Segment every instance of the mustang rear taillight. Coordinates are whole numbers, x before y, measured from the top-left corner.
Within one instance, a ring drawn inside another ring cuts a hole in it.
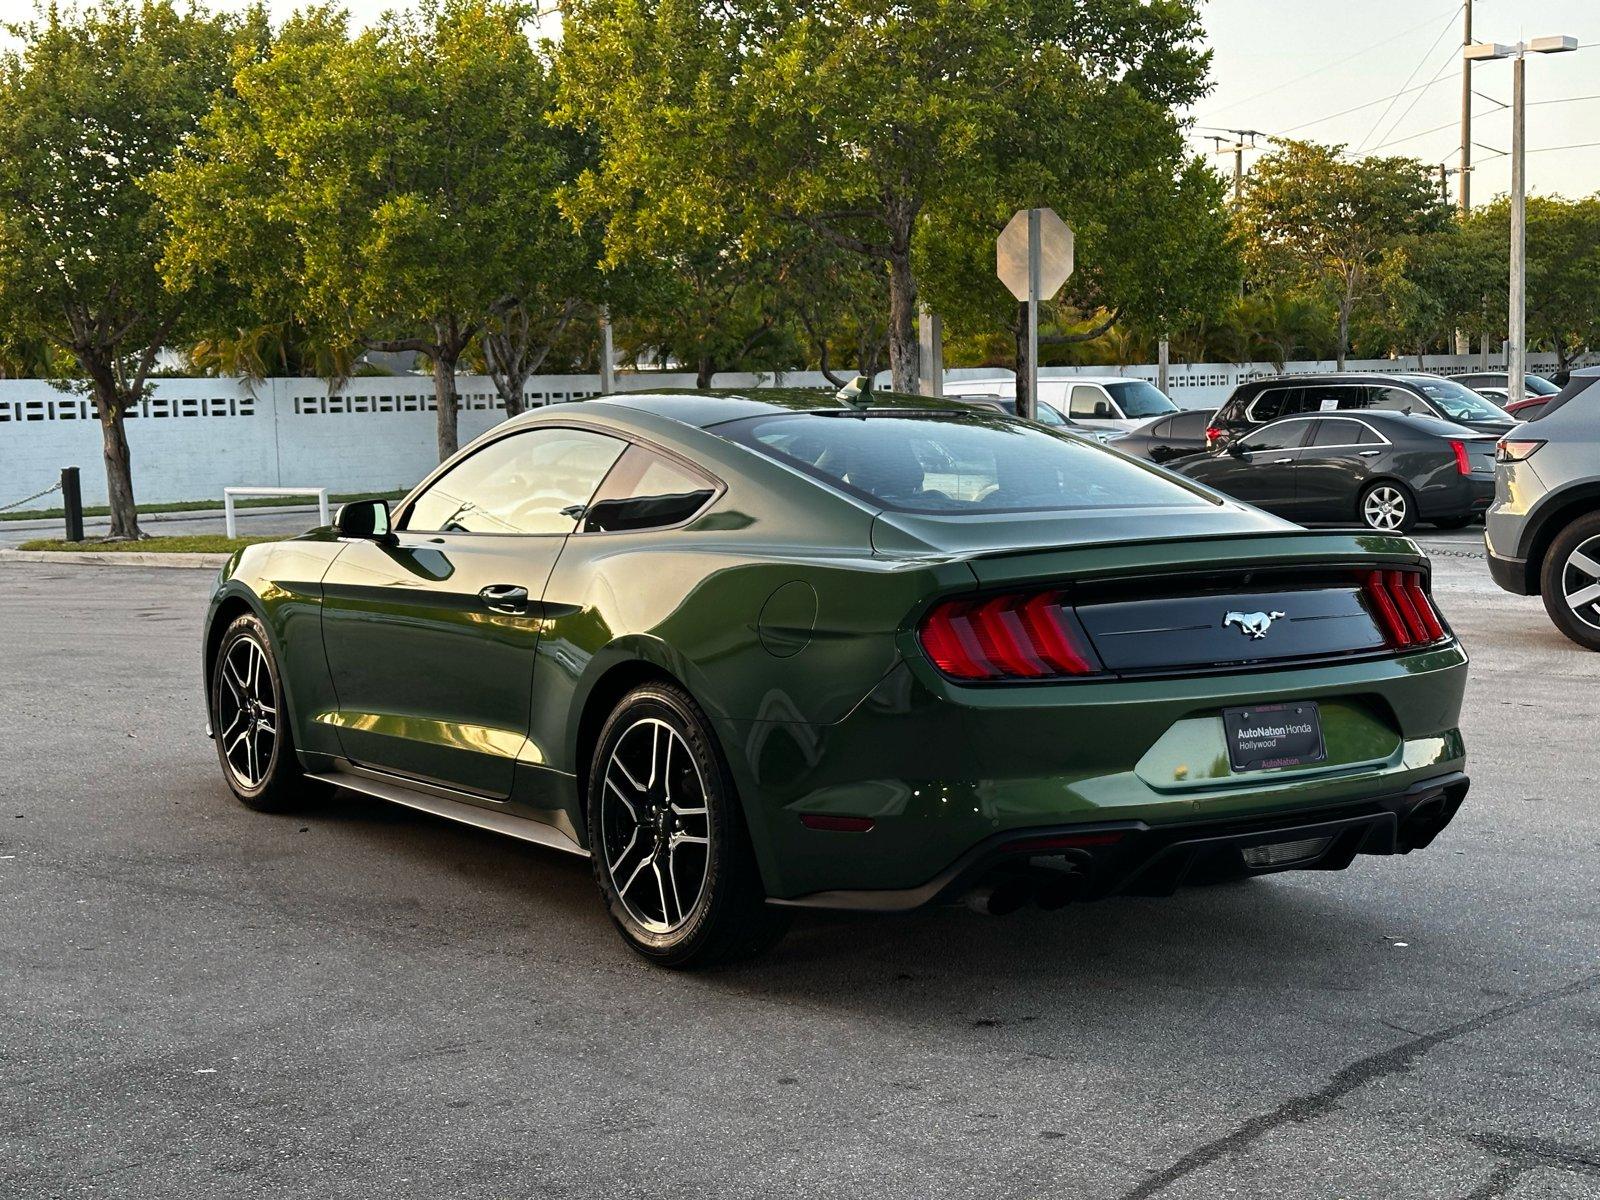
[[[1214,447],[1224,436],[1224,430],[1216,426],[1209,426],[1205,431],[1205,441],[1208,448]]]
[[[1447,635],[1422,580],[1421,572],[1405,570],[1371,571],[1365,577],[1363,589],[1389,646],[1396,649],[1414,648],[1443,640]]]
[[[944,675],[961,680],[1047,679],[1098,674],[1101,667],[1070,610],[1063,605],[1058,592],[1004,594],[976,599],[956,599],[939,603],[925,616],[918,630],[918,638],[927,656]]]

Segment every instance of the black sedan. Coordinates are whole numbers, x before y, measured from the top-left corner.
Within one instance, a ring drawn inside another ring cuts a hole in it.
[[[1113,440],[1114,447],[1124,453],[1164,465],[1205,452],[1208,445],[1206,433],[1216,409],[1194,409],[1158,417]]]
[[[1406,532],[1420,520],[1445,528],[1460,528],[1485,511],[1493,498],[1495,438],[1436,418],[1368,410],[1357,415],[1301,416],[1274,421],[1201,457],[1180,461],[1173,469],[1233,497],[1301,523],[1347,523],[1353,520],[1383,532]]]

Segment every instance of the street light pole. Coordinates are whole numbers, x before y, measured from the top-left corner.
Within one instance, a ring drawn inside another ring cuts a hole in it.
[[[1526,352],[1525,312],[1526,308],[1525,131],[1525,69],[1527,53],[1547,54],[1575,51],[1578,47],[1577,38],[1565,35],[1555,35],[1509,45],[1494,43],[1477,43],[1466,46],[1464,57],[1468,62],[1509,58],[1513,60],[1513,82],[1510,221],[1509,286],[1508,302],[1507,405],[1513,405],[1525,398]]]
[[[1513,63],[1513,99],[1511,148],[1510,255],[1508,310],[1508,373],[1507,404],[1514,404],[1524,400],[1526,365],[1526,224],[1525,201],[1525,102],[1524,97],[1526,58],[1520,47]]]

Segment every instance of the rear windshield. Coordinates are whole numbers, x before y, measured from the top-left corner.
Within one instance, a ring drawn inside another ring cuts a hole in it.
[[[977,413],[955,415],[905,413],[857,415],[787,413],[745,419],[716,426],[713,431],[880,506],[898,511],[944,514],[1074,510],[1131,507],[1204,507],[1215,502],[1155,470],[1138,465],[1087,440],[1002,416]]]
[[[1125,382],[1111,382],[1103,385],[1116,401],[1127,418],[1150,418],[1177,411],[1177,406],[1160,390],[1144,380],[1133,380]]]

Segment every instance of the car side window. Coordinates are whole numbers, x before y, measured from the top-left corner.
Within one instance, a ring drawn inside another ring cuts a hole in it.
[[[1195,438],[1203,436],[1204,431],[1210,424],[1213,414],[1205,410],[1192,410],[1168,419],[1163,436]]]
[[[1356,444],[1365,445],[1380,445],[1385,441],[1376,431],[1369,426],[1358,423],[1360,431]]]
[[[408,531],[495,534],[568,534],[576,527],[576,512],[565,511],[586,503],[627,446],[619,439],[576,428],[533,429],[497,439],[464,459],[432,482],[409,509],[402,527]]]
[[[662,454],[634,444],[627,449],[596,492],[585,513],[582,528],[585,533],[647,530],[676,525],[693,518],[715,494],[717,486],[711,479]]]
[[[1174,418],[1168,418],[1156,422],[1147,430],[1147,436],[1158,438],[1164,438],[1171,435],[1174,425]]]
[[[1265,426],[1248,435],[1241,443],[1241,449],[1247,452],[1266,451],[1299,447],[1308,433],[1311,421],[1287,421],[1282,423]]]
[[[1348,446],[1360,444],[1361,434],[1366,428],[1357,421],[1334,419],[1323,419],[1317,423],[1317,428],[1310,443],[1314,447],[1327,447]]]
[[[1069,416],[1074,419],[1111,419],[1116,415],[1106,394],[1096,386],[1079,384],[1071,387]]]
[[[1430,414],[1430,410],[1423,400],[1416,394],[1402,388],[1388,387],[1370,388],[1371,397],[1368,407],[1380,411],[1389,411]]]
[[[1274,420],[1283,415],[1292,415],[1300,411],[1299,398],[1303,388],[1270,388],[1262,391],[1247,410],[1250,419],[1259,423],[1263,423]]]

